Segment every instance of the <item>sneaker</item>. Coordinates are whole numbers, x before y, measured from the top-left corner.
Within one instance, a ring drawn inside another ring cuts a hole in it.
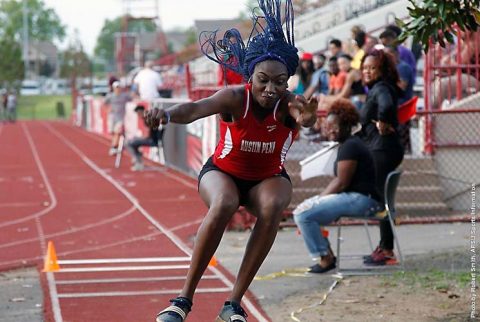
[[[156,322],[181,322],[185,321],[186,317],[191,310],[192,305],[193,305],[192,301],[187,298],[183,297],[178,297],[169,301],[173,304],[172,305],[163,310],[158,314],[156,318]]]
[[[110,155],[108,156],[113,156],[117,154],[117,149],[113,147],[112,146],[109,150],[108,154]]]
[[[141,171],[145,168],[144,167],[143,163],[134,163],[132,167],[131,166],[131,171]]]
[[[367,255],[363,256],[363,260],[366,261],[368,261],[372,259],[372,257],[376,256],[380,253],[383,253],[383,250],[379,247],[381,246],[377,246],[373,252],[369,255]]]
[[[240,305],[239,303],[232,301],[226,301],[221,311],[216,320],[216,322],[247,322],[246,318],[247,314],[244,310]]]
[[[395,256],[386,256],[383,251],[380,251],[380,252],[376,254],[365,260],[364,259],[364,264],[367,265],[372,266],[393,265],[399,264]]]

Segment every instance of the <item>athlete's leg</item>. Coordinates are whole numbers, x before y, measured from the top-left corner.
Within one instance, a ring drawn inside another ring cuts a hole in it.
[[[192,258],[190,266],[184,286],[180,295],[187,298],[192,299],[195,290],[211,258],[214,254],[224,233],[227,224],[237,210],[239,205],[239,192],[233,180],[227,175],[219,171],[208,171],[201,179],[199,189],[200,195],[203,200],[209,209],[196,235]]]
[[[272,178],[267,179],[255,186],[249,191],[247,209],[257,216],[257,221],[250,236],[246,249],[232,293],[230,300],[239,303],[245,293],[258,270],[269,252],[274,241],[278,230],[278,226],[282,218],[282,214],[284,210],[289,204],[291,199],[292,189],[291,183],[284,177],[277,176]]]

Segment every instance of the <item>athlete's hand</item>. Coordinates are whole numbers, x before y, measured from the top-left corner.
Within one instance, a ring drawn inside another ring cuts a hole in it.
[[[144,116],[145,122],[147,126],[153,129],[157,129],[160,125],[161,124],[167,124],[169,120],[167,114],[163,109],[154,108],[144,112]]]
[[[304,126],[310,126],[314,124],[316,119],[316,114],[318,103],[317,97],[313,97],[308,100],[304,96],[300,95],[296,95],[294,99],[288,104],[292,115],[296,120],[296,122]]]

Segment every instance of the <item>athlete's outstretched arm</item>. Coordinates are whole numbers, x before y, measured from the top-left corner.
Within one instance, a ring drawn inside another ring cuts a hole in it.
[[[194,102],[183,103],[177,104],[167,109],[152,109],[145,112],[144,116],[147,125],[152,128],[156,128],[161,124],[165,124],[169,122],[184,124],[190,123],[201,118],[220,113],[226,113],[232,110],[236,104],[241,104],[242,100],[242,96],[238,90],[238,86],[221,89],[211,96]],[[242,94],[243,92],[243,85],[242,87]]]

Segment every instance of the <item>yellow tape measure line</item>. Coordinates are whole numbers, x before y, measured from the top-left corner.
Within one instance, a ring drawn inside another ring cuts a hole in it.
[[[286,269],[278,272],[276,272],[261,276],[255,276],[254,280],[269,280],[277,278],[286,276],[293,277],[305,277],[309,276],[305,274],[308,270],[308,268],[294,268],[290,269]]]
[[[325,303],[326,300],[328,296],[332,293],[334,289],[338,284],[342,278],[343,277],[336,275],[338,276],[335,276],[336,279],[332,284],[326,293],[323,294],[320,301],[311,305],[296,310],[290,313],[290,317],[293,321],[300,322],[302,321],[300,319],[295,316],[305,311],[319,306]]]

